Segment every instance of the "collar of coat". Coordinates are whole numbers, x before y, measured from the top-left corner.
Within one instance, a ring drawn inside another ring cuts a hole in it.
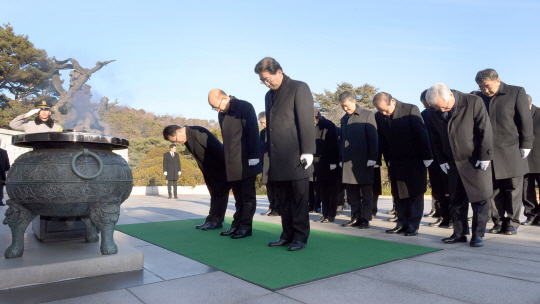
[[[235,112],[238,106],[238,99],[234,96],[230,95],[229,107],[228,112],[230,111]]]
[[[39,126],[41,124],[45,124],[48,128],[52,129],[54,125],[54,121],[53,119],[49,117],[46,121],[43,121],[40,117],[36,117],[34,120],[35,124]]]
[[[391,114],[392,120],[395,119],[402,117],[402,110],[403,106],[401,101],[397,100],[396,99],[396,104],[394,112]]]
[[[499,89],[495,95],[491,97],[491,98],[495,97],[500,94],[503,95],[508,93],[508,85],[505,83],[501,81],[501,83],[499,87]],[[484,95],[482,91],[478,91],[480,96],[483,97],[488,97]]]

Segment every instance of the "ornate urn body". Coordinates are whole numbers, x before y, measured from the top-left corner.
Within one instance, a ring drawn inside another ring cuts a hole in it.
[[[101,232],[102,240],[100,248],[102,254],[117,254],[117,248],[113,240],[113,232],[120,213],[120,206],[130,195],[133,185],[132,173],[126,161],[119,155],[111,151],[115,149],[126,149],[129,144],[128,140],[104,135],[75,132],[50,132],[18,135],[13,137],[13,144],[22,147],[33,147],[33,151],[28,152],[18,157],[9,171],[6,181],[6,189],[9,197],[8,206],[3,223],[9,225],[12,232],[12,244],[5,252],[5,258],[14,258],[22,256],[24,248],[24,232],[31,221],[38,215],[60,218],[79,217],[86,227],[86,242],[99,242],[96,225]]]

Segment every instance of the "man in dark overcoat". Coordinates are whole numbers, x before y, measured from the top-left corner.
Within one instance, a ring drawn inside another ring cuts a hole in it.
[[[341,165],[343,169],[342,180],[346,188],[348,201],[351,206],[351,220],[341,226],[357,226],[361,229],[365,229],[369,228],[369,223],[372,219],[373,214],[372,210],[374,167],[378,154],[378,139],[376,122],[373,112],[362,108],[356,104],[356,97],[351,91],[345,91],[339,95],[338,100],[345,114],[341,119]]]
[[[208,230],[218,229],[223,227],[222,223],[224,219],[227,208],[229,193],[231,187],[227,180],[227,175],[225,167],[225,158],[221,142],[209,131],[203,127],[195,126],[188,126],[182,127],[175,125],[169,125],[163,131],[163,135],[164,139],[174,143],[180,143],[185,144],[186,148],[193,156],[201,171],[210,194],[210,209],[209,214],[204,223],[196,226],[197,229]]]
[[[10,168],[10,164],[8,155],[7,151],[1,148],[0,149],[0,206],[4,206],[3,199],[3,191],[6,180],[6,176]],[[0,143],[1,145],[2,141],[0,138]]]
[[[432,227],[450,228],[451,215],[450,214],[450,203],[448,187],[448,179],[446,174],[442,170],[435,154],[433,164],[428,167],[429,180],[432,190],[432,209],[429,215],[423,215],[426,217],[431,216],[435,217],[435,213],[439,217],[436,222],[428,224]],[[421,113],[423,119],[427,129],[430,133],[429,107],[432,106],[427,102],[426,97],[427,89],[421,93],[420,100],[425,108]],[[432,146],[433,142],[431,142]]]
[[[432,106],[429,110],[430,132],[436,159],[441,163],[440,167],[448,176],[451,210],[454,232],[449,238],[445,238],[441,241],[450,244],[468,241],[466,236],[469,232],[468,215],[469,201],[473,210],[471,247],[483,247],[483,237],[485,233],[489,210],[489,200],[493,192],[491,170],[487,170],[493,155],[493,141],[491,123],[483,102],[479,97],[450,89],[447,85],[440,83],[431,87],[427,92],[426,99]]]
[[[492,163],[494,192],[491,201],[491,214],[494,225],[489,233],[503,233],[507,235],[517,234],[517,229],[520,224],[519,218],[522,202],[523,176],[529,172],[527,157],[532,148],[534,139],[532,119],[526,95],[525,88],[509,85],[501,81],[495,69],[486,69],[477,73],[475,80],[481,90],[473,93],[483,99],[491,121],[493,132],[493,158]]]
[[[337,179],[339,180],[338,187],[338,199],[336,215],[341,215],[344,209],[345,201],[345,186],[343,183],[341,178],[342,174],[342,168],[343,167],[339,166],[335,169],[338,170],[337,174],[340,178]],[[338,146],[340,155],[341,155],[341,128],[338,126],[336,126],[336,130],[338,142]]]
[[[525,226],[538,223],[540,213],[537,196],[535,183],[540,184],[540,110],[532,104],[532,96],[527,95],[533,123],[534,137],[533,146],[532,150],[527,158],[529,169],[529,173],[524,176],[523,197],[524,215],[526,216],[526,220],[520,224]]]
[[[256,65],[255,71],[262,83],[270,89],[265,96],[265,105],[269,144],[269,181],[275,182],[275,189],[280,205],[283,232],[278,241],[268,243],[272,247],[279,247],[289,245],[288,250],[292,251],[301,250],[306,246],[309,234],[309,178],[313,173],[312,163],[315,150],[315,135],[313,123],[313,97],[307,84],[303,82],[294,80],[284,74],[282,68],[274,58],[266,57]]]
[[[337,168],[339,161],[339,152],[336,128],[335,124],[321,115],[320,111],[314,106],[315,134],[316,150],[313,162],[314,171],[312,179],[318,194],[322,203],[322,216],[318,221],[324,223],[329,222],[333,222],[336,216],[339,190],[338,185],[340,176]]]
[[[392,192],[396,204],[397,224],[395,228],[385,231],[389,233],[398,233],[405,232],[405,236],[412,236],[417,235],[424,208],[424,195],[427,185],[427,168],[433,160],[428,132],[417,106],[395,100],[389,93],[381,92],[374,96],[373,103],[378,111],[375,115],[380,150],[388,166]]]
[[[213,110],[219,111],[218,118],[222,132],[227,175],[227,181],[231,184],[236,203],[236,210],[230,230],[220,233],[224,236],[229,236],[234,239],[244,238],[252,235],[252,226],[253,216],[256,210],[256,190],[255,186],[256,176],[263,171],[260,161],[260,139],[256,113],[252,105],[248,102],[229,95],[219,89],[214,89],[209,92],[208,101]]]
[[[179,176],[181,173],[181,165],[178,152],[176,154],[177,147],[176,149],[176,144],[171,144],[169,148],[170,148],[170,152],[166,152],[163,157],[163,168],[165,176],[166,176],[168,193],[168,198],[171,199],[172,197],[172,192],[174,192],[174,199],[178,198],[177,193],[177,183]],[[171,192],[171,186],[174,189]]]
[[[258,114],[258,119],[262,129],[260,132],[261,152],[261,161],[263,170],[262,175],[262,183],[266,185],[267,195],[269,202],[269,209],[265,212],[261,213],[261,215],[270,216],[279,216],[279,203],[276,197],[274,189],[274,184],[268,181],[268,171],[269,167],[268,154],[268,141],[266,125],[266,113],[263,111]]]

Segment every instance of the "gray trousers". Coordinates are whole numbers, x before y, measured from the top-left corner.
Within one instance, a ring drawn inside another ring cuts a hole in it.
[[[498,180],[493,178],[493,185],[494,191],[490,200],[491,202],[491,213],[492,219],[495,225],[500,225],[504,228],[510,226],[517,228],[520,224],[519,218],[521,211],[523,187],[523,176],[519,177]]]

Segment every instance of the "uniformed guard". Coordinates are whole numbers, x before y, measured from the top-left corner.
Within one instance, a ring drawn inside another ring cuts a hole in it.
[[[48,101],[40,101],[35,104],[36,108],[32,110],[25,114],[18,116],[9,123],[9,125],[13,130],[22,131],[28,134],[31,133],[56,132],[60,132],[63,130],[61,125],[55,123],[53,119],[50,117],[52,113],[51,109],[53,105]],[[32,116],[37,113],[38,115],[36,118],[27,122],[25,122],[26,119]]]

